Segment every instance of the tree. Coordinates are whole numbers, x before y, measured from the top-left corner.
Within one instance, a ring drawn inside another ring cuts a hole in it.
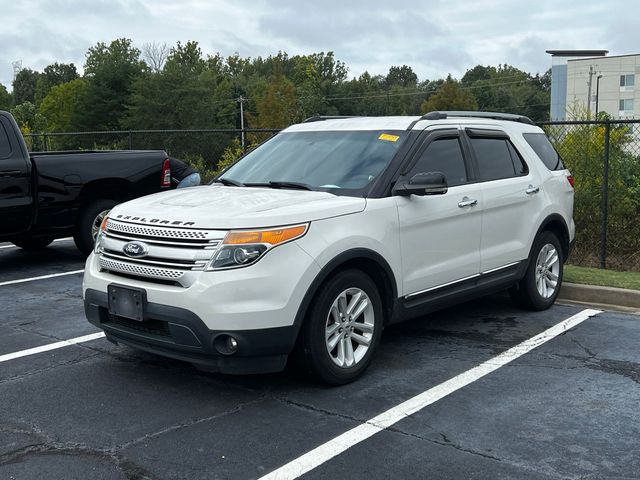
[[[499,65],[498,67],[478,65],[467,71],[461,80],[461,85],[471,91],[476,98],[479,110],[521,114],[529,117],[536,121],[543,121],[548,119],[550,95],[550,76],[549,72],[543,75],[532,75],[515,67],[507,65]]]
[[[12,98],[11,94],[7,91],[6,87],[0,83],[0,110],[9,110],[12,106]]]
[[[25,102],[35,103],[35,94],[37,81],[40,74],[39,73],[28,68],[22,68],[16,75],[12,85],[13,87],[13,101],[16,106]]]
[[[395,66],[390,67],[389,71],[386,77],[385,81],[386,87],[399,86],[405,88],[415,88],[419,79],[410,66],[403,65],[399,67]]]
[[[437,92],[424,101],[421,107],[422,113],[439,110],[478,110],[478,105],[474,95],[467,90],[463,90],[460,86],[458,82],[449,75]]]
[[[57,62],[47,66],[39,76],[36,83],[35,98],[36,105],[39,105],[42,100],[47,96],[52,87],[77,79],[79,76],[76,68],[73,63],[67,64],[57,63]]]
[[[103,130],[116,129],[120,127],[135,80],[146,71],[146,64],[140,60],[140,51],[134,47],[129,39],[122,38],[113,41],[108,45],[101,42],[90,48],[87,53],[84,69],[88,85],[86,93],[83,97],[82,104],[78,111],[78,124],[81,128],[91,130]]]
[[[40,113],[47,119],[47,130],[55,132],[66,132],[79,130],[76,121],[78,117],[78,112],[88,88],[87,80],[79,78],[53,87],[42,101],[39,108]],[[63,137],[55,138],[55,149],[70,148],[76,148],[78,144],[73,137]]]
[[[145,43],[142,48],[142,56],[145,62],[151,70],[152,72],[157,73],[161,72],[168,57],[170,52],[169,46],[165,43],[160,44],[155,42]]]
[[[25,140],[29,149],[35,151],[44,150],[44,145],[43,138],[39,136],[34,137],[28,136],[31,134],[44,132],[46,129],[46,119],[43,115],[39,113],[36,107],[33,103],[27,101],[15,106],[11,111],[21,131],[25,136]]]
[[[291,81],[287,79],[282,75],[274,75],[269,83],[263,96],[256,100],[256,115],[246,114],[252,127],[261,128],[284,128],[295,122],[297,113],[295,88]]]

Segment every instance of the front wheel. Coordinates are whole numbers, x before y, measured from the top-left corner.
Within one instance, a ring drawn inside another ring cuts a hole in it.
[[[519,305],[532,310],[544,310],[550,307],[556,300],[562,283],[563,273],[562,248],[558,239],[552,232],[544,231],[535,239],[525,276],[510,292],[512,299]]]
[[[80,214],[74,235],[74,241],[77,247],[83,254],[88,256],[91,252],[93,248],[95,238],[100,228],[101,223],[108,213],[116,204],[115,200],[105,199],[100,199],[92,202],[83,209]]]
[[[333,385],[346,384],[358,378],[368,367],[379,344],[383,326],[383,311],[381,297],[375,284],[368,275],[358,270],[346,270],[338,273],[332,277],[320,288],[311,305],[303,328],[301,341],[306,364],[314,375],[326,383]]]

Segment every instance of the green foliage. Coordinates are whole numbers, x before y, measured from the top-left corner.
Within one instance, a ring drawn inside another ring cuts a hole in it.
[[[77,131],[77,126],[75,122],[79,115],[79,109],[83,103],[84,97],[86,95],[88,84],[87,80],[79,78],[52,87],[47,95],[42,101],[39,108],[40,113],[47,118],[48,122],[47,127],[49,131],[62,132]],[[50,149],[71,149],[79,146],[78,139],[70,136],[61,136],[51,140],[51,145]]]
[[[23,102],[10,110],[25,137],[25,141],[29,150],[34,151],[39,151],[44,150],[44,141],[42,136],[28,136],[32,134],[40,133],[44,131],[47,123],[46,118],[41,114],[33,103],[29,102]]]
[[[13,88],[13,101],[14,105],[18,105],[27,102],[35,103],[35,94],[37,81],[40,75],[39,73],[28,68],[22,68],[16,75],[12,84]]]
[[[13,104],[12,99],[12,95],[9,93],[4,85],[0,84],[0,110],[8,110],[11,108]]]
[[[220,173],[232,164],[239,158],[244,154],[239,138],[234,138],[231,143],[224,151],[215,169],[214,174],[216,175]]]
[[[576,224],[577,239],[575,250],[572,255],[572,262],[587,266],[597,266],[600,236],[603,167],[605,143],[605,124],[590,125],[554,126],[546,127],[548,136],[562,157],[566,167],[572,171],[574,177],[575,195],[574,220]],[[613,123],[610,128],[609,181],[609,213],[608,232],[610,240],[609,245],[609,263],[612,268],[626,270],[638,261],[632,257],[640,250],[640,224],[637,220],[640,208],[640,159],[634,150],[637,146],[630,143],[633,132],[629,126]],[[587,118],[583,111],[582,119]]]
[[[529,117],[536,121],[543,121],[548,120],[549,114],[550,90],[550,70],[542,76],[538,75],[533,76],[528,73],[508,65],[499,65],[498,67],[478,65],[465,73],[461,80],[461,85],[475,96],[479,110],[521,114]]]
[[[84,68],[86,77],[89,81],[87,91],[82,100],[78,113],[77,123],[88,130],[106,130],[119,128],[125,113],[127,104],[136,79],[146,71],[146,64],[140,60],[140,51],[132,45],[131,40],[122,38],[113,41],[108,45],[102,42],[88,49]]]
[[[443,85],[430,97],[421,105],[421,109],[422,113],[438,110],[478,110],[478,105],[476,99],[469,91],[462,89],[459,83],[450,76],[448,76]]]
[[[42,101],[53,87],[79,78],[77,70],[74,64],[61,64],[56,62],[44,68],[43,73],[39,75],[36,83],[35,96],[35,103],[39,106]]]

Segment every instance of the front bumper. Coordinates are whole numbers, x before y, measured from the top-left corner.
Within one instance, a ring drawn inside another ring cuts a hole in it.
[[[84,299],[85,313],[89,322],[104,330],[109,340],[156,354],[192,363],[203,370],[232,374],[244,374],[278,372],[283,369],[296,340],[297,328],[293,326],[250,330],[228,331],[210,330],[197,315],[186,309],[155,303],[147,304],[147,320],[140,322],[113,316],[108,313],[107,293],[87,288]],[[226,355],[219,353],[213,344],[219,335],[232,335],[238,342],[238,349],[234,354]]]

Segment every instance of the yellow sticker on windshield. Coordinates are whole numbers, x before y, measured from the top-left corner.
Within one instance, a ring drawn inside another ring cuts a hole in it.
[[[394,135],[383,133],[379,135],[378,139],[388,141],[395,142],[400,138],[398,135]]]

